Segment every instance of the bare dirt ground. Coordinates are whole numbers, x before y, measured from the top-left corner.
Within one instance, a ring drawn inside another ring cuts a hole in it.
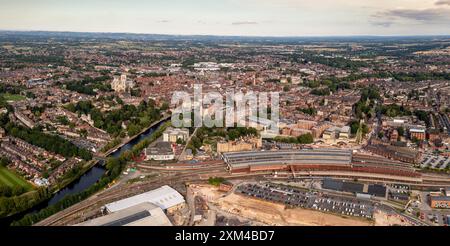
[[[402,218],[402,217],[395,214],[389,214],[385,212],[378,210],[374,213],[375,222],[375,226],[411,226],[413,225],[406,220]]]
[[[219,210],[268,225],[293,226],[297,225],[312,226],[366,226],[373,225],[372,222],[360,219],[356,219],[304,209],[298,208],[286,208],[284,205],[261,200],[232,193],[225,196],[225,193],[218,191],[216,187],[202,185],[195,188],[196,193],[205,197],[205,199],[211,203],[211,209],[217,208]]]

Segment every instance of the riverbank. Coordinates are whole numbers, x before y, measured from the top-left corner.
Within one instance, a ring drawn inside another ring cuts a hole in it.
[[[165,115],[160,119],[151,124],[150,126],[144,129],[137,134],[131,137],[123,139],[120,144],[113,147],[104,153],[100,154],[100,156],[102,156],[106,157],[119,150],[124,146],[128,144],[132,141],[134,140],[157,125],[167,120],[172,116],[168,115]]]
[[[38,212],[28,214],[19,220],[12,223],[12,225],[17,225],[21,226],[32,225],[37,222],[50,216],[73,205],[108,187],[122,172],[128,163],[137,154],[138,154],[153,141],[159,137],[170,124],[170,122],[162,123],[168,118],[163,118],[163,119],[154,123],[152,129],[151,127],[137,138],[120,148],[118,148],[116,152],[112,152],[105,169],[103,169],[108,175],[102,175],[96,179],[94,183],[77,192],[71,192],[66,194],[59,200],[42,209]]]
[[[98,164],[98,161],[96,160],[91,160],[84,164],[82,168],[78,174],[73,177],[69,179],[66,179],[60,182],[55,189],[52,189],[52,193],[54,194],[58,192],[62,189],[63,189],[72,183],[80,178],[87,172],[96,165]]]

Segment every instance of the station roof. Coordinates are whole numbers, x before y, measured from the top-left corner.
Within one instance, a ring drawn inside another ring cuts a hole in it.
[[[338,149],[304,149],[300,150],[289,150],[265,151],[230,152],[222,154],[226,163],[234,168],[238,168],[259,165],[268,165],[315,164],[350,165],[352,157],[351,151]]]

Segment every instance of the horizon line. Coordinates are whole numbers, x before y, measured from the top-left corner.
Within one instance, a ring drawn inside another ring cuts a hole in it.
[[[450,37],[450,34],[400,34],[388,35],[366,34],[350,34],[328,35],[264,35],[250,35],[228,34],[176,34],[154,33],[128,32],[113,32],[91,31],[72,31],[50,30],[24,30],[4,29],[0,29],[0,32],[15,32],[28,33],[32,32],[55,33],[75,33],[84,34],[82,33],[91,34],[117,34],[140,35],[170,36],[183,36],[190,37],[194,36],[205,37],[237,37],[260,38],[313,38],[336,37],[399,37]]]

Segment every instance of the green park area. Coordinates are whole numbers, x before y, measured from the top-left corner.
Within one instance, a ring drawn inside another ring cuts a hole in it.
[[[0,96],[1,96],[7,101],[20,101],[26,99],[26,97],[21,95],[16,94],[4,93],[5,94],[0,94]]]
[[[5,185],[10,187],[21,186],[27,190],[28,191],[32,189],[32,185],[22,178],[10,171],[5,167],[0,167],[0,185]]]

